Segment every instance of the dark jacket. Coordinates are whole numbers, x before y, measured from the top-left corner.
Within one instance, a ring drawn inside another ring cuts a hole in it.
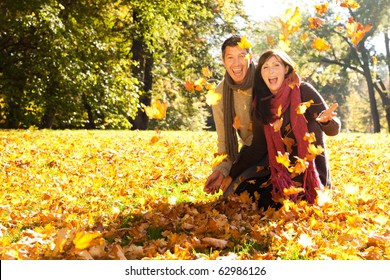
[[[314,132],[317,141],[313,144],[322,146],[324,150],[323,154],[316,157],[315,162],[321,181],[324,186],[331,186],[330,173],[328,159],[326,153],[325,138],[324,140],[325,134],[329,136],[333,136],[338,134],[340,130],[340,120],[336,117],[331,121],[325,124],[321,124],[315,120],[320,113],[328,108],[323,98],[313,86],[303,81],[300,86],[302,103],[313,99],[313,104],[307,109],[304,115],[306,119],[309,133]],[[229,174],[232,178],[234,180],[243,172],[248,168],[263,160],[268,155],[266,139],[262,122],[254,115],[253,120],[253,136],[252,145],[240,153],[239,160],[234,163]],[[281,128],[282,137],[288,136],[289,137],[295,139],[291,129],[290,116],[289,108],[283,115],[283,124]],[[296,145],[290,155],[290,161],[294,163],[294,156],[297,156]]]

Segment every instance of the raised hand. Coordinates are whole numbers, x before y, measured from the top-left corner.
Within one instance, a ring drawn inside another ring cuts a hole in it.
[[[316,121],[323,123],[325,123],[330,121],[334,118],[333,117],[337,116],[337,114],[335,111],[338,107],[338,103],[335,103],[326,110],[322,111],[318,117],[317,116]]]

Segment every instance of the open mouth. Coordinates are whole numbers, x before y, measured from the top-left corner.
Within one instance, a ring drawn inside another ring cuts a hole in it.
[[[276,84],[278,79],[276,78],[270,78],[268,79],[270,83],[271,84]]]

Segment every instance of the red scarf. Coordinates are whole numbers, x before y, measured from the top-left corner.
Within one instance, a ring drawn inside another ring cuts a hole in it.
[[[278,92],[271,102],[271,111],[276,120],[279,118],[278,113],[279,108],[281,105],[281,117],[290,106],[290,119],[293,132],[295,136],[298,148],[298,157],[304,159],[308,153],[308,141],[303,138],[308,131],[307,122],[303,114],[297,114],[296,108],[300,105],[301,101],[300,87],[299,89],[300,80],[299,76],[294,72],[286,78]],[[274,200],[284,197],[284,189],[295,185],[288,170],[282,165],[276,161],[277,152],[285,153],[285,147],[283,143],[280,129],[275,132],[270,123],[264,126],[268,149],[270,169],[271,169],[273,189],[272,192]],[[316,189],[323,189],[314,160],[310,160],[303,177],[303,185],[306,199],[311,203],[313,203],[317,195]],[[297,195],[291,195],[290,198],[296,202]]]

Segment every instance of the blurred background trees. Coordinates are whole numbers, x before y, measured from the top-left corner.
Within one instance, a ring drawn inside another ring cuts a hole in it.
[[[27,128],[31,127],[60,129],[69,128],[106,129],[164,129],[198,130],[213,127],[209,105],[205,104],[204,92],[185,89],[184,85],[187,80],[196,81],[202,74],[202,68],[207,67],[213,72],[212,80],[216,83],[223,77],[224,72],[220,58],[220,46],[227,37],[236,33],[246,34],[252,45],[255,58],[266,48],[284,48],[298,63],[301,76],[316,86],[329,103],[336,101],[340,104],[338,111],[345,131],[378,132],[384,128],[390,130],[389,73],[389,4],[387,0],[334,1],[323,11],[323,1],[308,1],[298,10],[280,11],[280,16],[257,22],[247,20],[242,0],[153,0],[79,0],[20,0],[16,1],[0,0],[0,128]],[[165,119],[159,121],[151,119],[145,113],[145,106],[151,106],[153,99],[168,103]],[[314,44],[316,39],[323,39],[324,46]]]

